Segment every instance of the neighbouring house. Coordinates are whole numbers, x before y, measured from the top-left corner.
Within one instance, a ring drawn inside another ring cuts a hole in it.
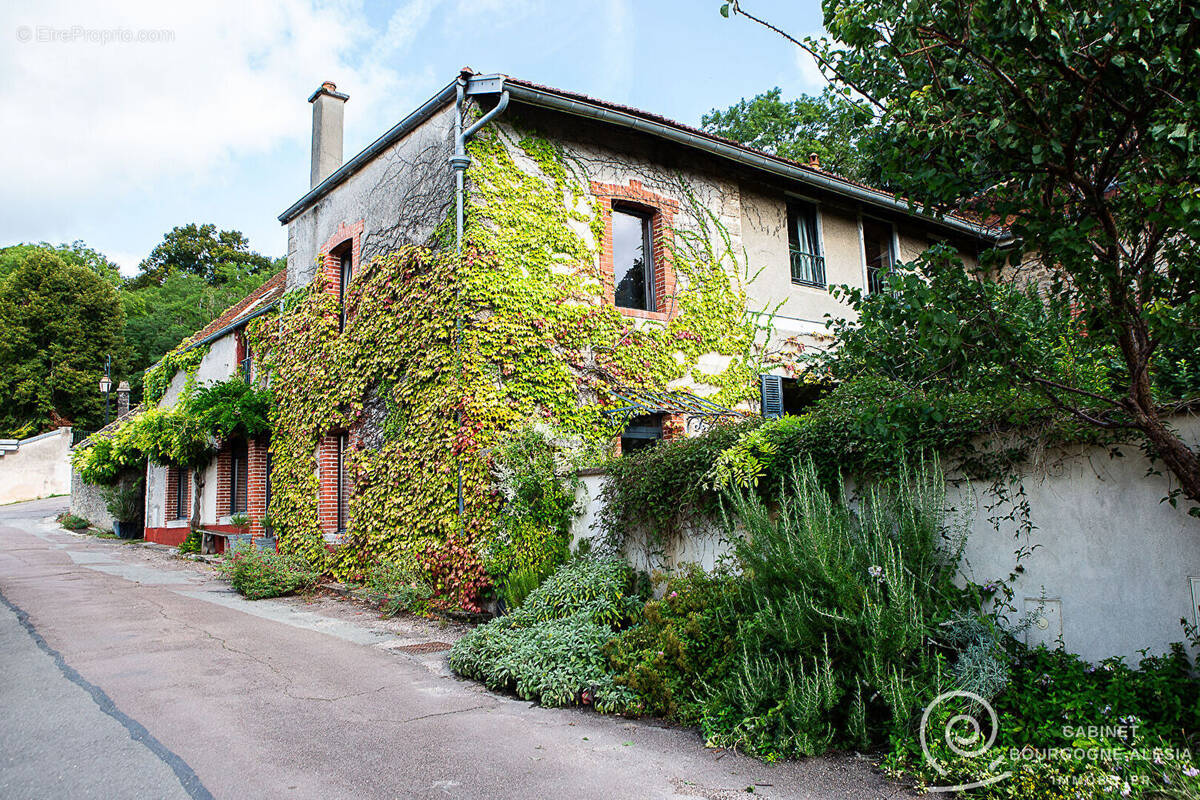
[[[0,440],[0,504],[15,502],[65,494],[70,490],[71,482],[68,454],[71,445],[72,431],[71,427],[61,427],[55,430],[22,439]]]

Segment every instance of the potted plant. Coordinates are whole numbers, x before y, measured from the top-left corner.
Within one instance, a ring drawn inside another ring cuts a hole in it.
[[[103,492],[107,509],[114,519],[113,530],[117,537],[123,539],[140,538],[143,496],[141,490],[141,479],[129,483],[108,488]]]
[[[250,532],[251,517],[246,513],[240,512],[230,516],[230,524],[236,528],[238,532],[235,536],[228,539],[227,545],[231,550],[242,544],[249,544],[252,540]]]

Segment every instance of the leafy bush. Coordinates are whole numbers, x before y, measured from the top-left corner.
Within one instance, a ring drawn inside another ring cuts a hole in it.
[[[632,577],[627,566],[619,560],[577,560],[564,564],[527,597],[525,603],[511,613],[480,626],[455,644],[448,657],[451,668],[459,675],[480,680],[490,688],[514,692],[520,697],[551,706],[594,704],[600,711],[621,711],[632,707],[634,699],[630,691],[616,685],[601,648],[613,636],[613,627],[625,623],[638,602],[628,594]]]
[[[608,475],[600,496],[601,508],[598,523],[604,538],[610,546],[619,546],[634,529],[642,528],[653,537],[661,540],[675,531],[686,519],[711,515],[719,509],[719,495],[708,477],[721,453],[761,424],[761,419],[753,418],[734,424],[717,425],[700,436],[670,440],[609,461],[606,465]]]
[[[606,653],[616,674],[616,683],[636,693],[646,712],[692,724],[700,723],[712,685],[723,675],[723,669],[734,646],[738,617],[732,601],[736,594],[738,579],[725,571],[710,575],[695,564],[681,573],[667,578],[662,599],[646,604],[636,624],[623,631],[606,646]]]
[[[363,576],[364,588],[371,599],[380,604],[382,612],[388,616],[393,616],[402,612],[421,613],[427,610],[429,602],[433,594],[433,589],[425,578],[410,568],[390,562],[384,562],[371,566]]]
[[[185,553],[199,554],[202,546],[202,533],[197,529],[191,529],[188,535],[178,548],[179,553]]]
[[[186,411],[200,426],[219,440],[237,436],[246,437],[269,433],[271,429],[270,418],[273,406],[273,394],[267,389],[255,389],[239,375],[226,380],[197,387],[186,403]]]
[[[486,564],[500,595],[510,608],[518,606],[532,589],[567,559],[571,524],[577,512],[577,465],[571,454],[579,449],[580,443],[566,440],[542,424],[534,424],[516,431],[493,450],[492,472],[505,503],[497,519],[499,531],[488,549]]]
[[[886,734],[902,729],[943,681],[945,656],[933,645],[941,623],[968,613],[978,603],[954,585],[963,534],[950,528],[944,512],[944,486],[934,469],[908,475],[893,489],[869,489],[855,512],[844,500],[835,501],[822,486],[810,462],[797,469],[777,511],[750,494],[733,497],[731,511],[747,532],[736,547],[744,579],[740,588],[741,620],[728,670],[709,703],[703,728],[711,743],[736,746],[764,758],[810,756],[836,746],[868,747],[880,743]]]
[[[62,527],[71,530],[79,530],[89,527],[90,523],[88,520],[73,514],[68,513],[61,516],[59,520]]]
[[[101,493],[106,503],[106,508],[117,522],[131,522],[140,518],[143,512],[143,495],[141,489],[142,481],[140,478],[122,486],[103,487]]]
[[[262,549],[246,544],[238,547],[222,561],[219,568],[222,576],[231,582],[234,589],[247,598],[252,600],[283,596],[311,587],[322,576],[305,561],[299,557]]]
[[[1188,753],[1200,728],[1200,687],[1192,673],[1192,665],[1182,646],[1175,644],[1168,655],[1144,657],[1135,671],[1117,657],[1092,665],[1062,650],[1030,649],[1008,636],[1003,641],[1009,659],[1010,681],[992,701],[997,717],[995,746],[973,758],[951,752],[941,734],[956,708],[930,718],[929,751],[945,772],[940,774],[923,755],[917,730],[896,738],[883,766],[893,776],[915,779],[918,785],[950,785],[977,781],[1012,771],[1012,776],[977,792],[977,796],[1029,800],[1051,797],[1200,797],[1200,774]],[[1023,749],[1030,755],[1013,758]]]

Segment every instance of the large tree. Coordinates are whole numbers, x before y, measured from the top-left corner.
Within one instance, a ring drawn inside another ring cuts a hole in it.
[[[212,285],[226,279],[220,267],[225,267],[227,273],[236,274],[274,272],[277,262],[250,249],[248,240],[241,232],[234,230],[218,230],[214,224],[190,224],[173,228],[139,265],[139,274],[130,281],[129,288],[138,289],[153,285],[161,285],[170,274],[183,273],[198,276]]]
[[[1011,237],[1002,246],[984,248],[982,280],[960,287],[957,307],[914,309],[930,332],[945,327],[924,344],[974,348],[975,357],[989,360],[1005,379],[1022,385],[1085,424],[1139,438],[1174,476],[1183,495],[1200,503],[1200,455],[1170,424],[1171,413],[1197,399],[1196,366],[1200,321],[1200,81],[1200,6],[1183,0],[1111,0],[1101,4],[1048,0],[975,0],[967,4],[935,0],[825,0],[825,25],[833,40],[796,42],[814,53],[829,75],[875,107],[884,128],[877,155],[889,179],[917,205],[973,215],[1002,224]],[[1015,328],[988,280],[1035,281],[1044,298],[1079,315],[1093,354],[1110,353],[1103,380],[1080,382],[1045,367],[1052,361]],[[736,1],[721,9],[770,25]],[[926,269],[961,269],[961,264],[928,264]],[[965,330],[987,334],[958,337]]]
[[[122,281],[117,265],[101,253],[89,247],[80,239],[68,244],[61,244],[56,246],[43,242],[37,244],[25,243],[0,248],[0,280],[11,273],[28,255],[37,250],[46,251],[54,254],[67,264],[85,267],[99,276],[112,286],[119,286]]]
[[[803,95],[791,100],[784,100],[778,87],[749,99],[744,99],[725,110],[714,109],[702,117],[702,128],[706,131],[794,161],[808,162],[810,155],[816,155],[822,168],[843,176],[873,183],[881,181],[880,172],[873,158],[873,141],[878,132],[871,111],[855,103],[829,85],[819,96]]]
[[[64,423],[92,429],[102,423],[104,402],[98,386],[108,356],[112,356],[118,368],[123,360],[123,312],[115,288],[86,267],[66,263],[48,249],[32,248],[0,283],[0,395],[5,401],[0,411],[0,429],[6,436],[26,436]]]

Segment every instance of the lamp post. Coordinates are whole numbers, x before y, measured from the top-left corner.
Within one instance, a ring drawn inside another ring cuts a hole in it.
[[[109,400],[112,383],[110,375],[111,363],[111,355],[106,358],[105,374],[99,383],[99,389],[104,394],[105,400],[105,426],[109,425],[110,417],[110,404]]]

